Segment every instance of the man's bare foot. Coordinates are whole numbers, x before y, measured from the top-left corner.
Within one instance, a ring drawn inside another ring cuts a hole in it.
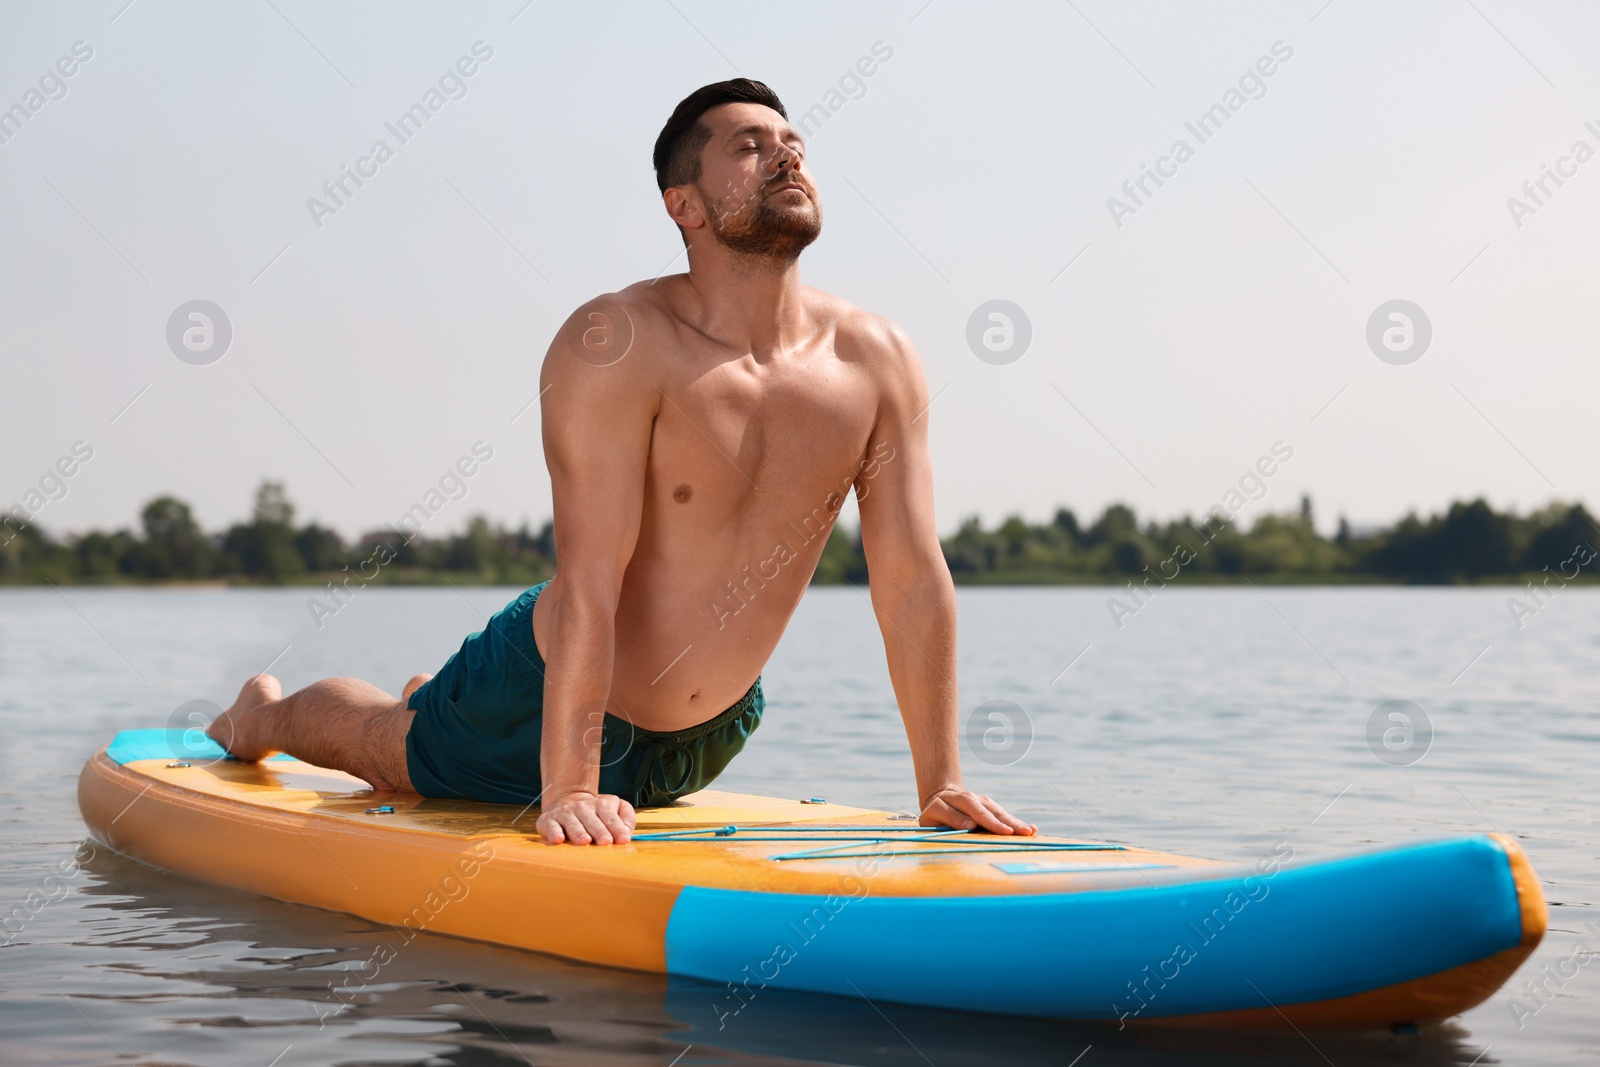
[[[240,761],[256,762],[274,750],[259,743],[257,729],[260,708],[282,698],[281,685],[275,677],[267,674],[250,677],[244,684],[234,703],[207,727],[206,734]]]
[[[431,680],[432,676],[427,674],[417,674],[408,681],[403,688],[401,699],[402,702],[408,702],[412,694],[419,688]]]

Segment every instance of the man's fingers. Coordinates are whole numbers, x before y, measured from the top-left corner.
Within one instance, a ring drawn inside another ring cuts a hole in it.
[[[590,844],[592,837],[578,811],[568,810],[558,813],[557,818],[569,841],[574,844],[583,845]]]
[[[1037,832],[1037,827],[1013,815],[1007,811],[997,802],[986,796],[977,797],[992,815],[1009,827],[1011,831],[1024,835],[1031,835]]]
[[[1030,836],[1038,832],[1036,827],[1010,814],[999,804],[986,796],[963,791],[951,791],[937,795],[924,811],[923,825],[942,824],[961,829],[981,829],[997,834]]]
[[[978,825],[977,821],[967,812],[957,804],[947,799],[943,801],[944,807],[950,814],[949,824],[963,829],[975,829]]]
[[[1031,836],[1037,832],[1037,827],[1007,812],[996,803],[993,808],[997,815],[1011,826],[1016,833],[1025,836]]]
[[[632,805],[621,797],[603,795],[561,802],[542,813],[535,825],[548,844],[567,842],[577,845],[624,843],[630,840],[636,821],[636,812]]]
[[[625,817],[620,807],[608,807],[601,810],[600,815],[603,824],[610,834],[613,841],[618,844],[625,843],[630,839],[631,819]]]
[[[1010,835],[1014,829],[990,808],[992,803],[987,797],[973,794],[964,794],[960,799],[965,802],[962,808],[985,829],[993,833]]]
[[[626,801],[619,801],[618,815],[630,839],[632,834],[636,827],[637,819],[635,809]]]
[[[961,793],[942,794],[936,802],[948,813],[945,824],[963,829],[974,829],[985,824],[981,820],[988,816],[988,812],[975,802],[975,798],[971,794]]]
[[[1036,827],[1010,814],[1000,804],[985,796],[976,797],[985,817],[984,825],[995,832],[1000,833],[1030,836],[1036,833]]]
[[[975,821],[943,798],[939,796],[924,811],[921,821],[922,825],[942,825],[960,829],[971,829],[977,825]]]
[[[1002,832],[1010,834],[1031,834],[1031,828],[1028,824],[1007,812],[999,803],[985,796],[980,798],[988,812],[1005,828]]]
[[[590,807],[585,806],[577,811],[577,816],[593,841],[598,844],[605,845],[612,843],[612,835],[600,813]]]

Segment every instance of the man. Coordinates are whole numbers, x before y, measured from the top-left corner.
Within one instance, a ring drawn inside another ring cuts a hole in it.
[[[1032,835],[1036,828],[960,785],[955,597],[934,524],[925,380],[910,341],[897,325],[800,283],[796,259],[821,231],[820,207],[802,143],[777,96],[762,83],[738,79],[702,87],[679,104],[657,140],[653,159],[664,204],[687,246],[689,272],[635,285],[580,307],[557,333],[541,369],[543,439],[552,485],[558,573],[508,604],[433,677],[413,677],[398,700],[363,681],[330,678],[284,698],[275,678],[257,675],[208,732],[241,760],[278,750],[356,775],[376,788],[542,806],[536,828],[549,843],[626,843],[635,825],[634,806],[665,804],[710,782],[740,749],[766,706],[760,673],[807,587],[847,491],[857,494],[872,600],[913,756],[922,824]]]

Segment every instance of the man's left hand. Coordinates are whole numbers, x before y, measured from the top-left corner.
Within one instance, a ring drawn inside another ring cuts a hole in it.
[[[979,829],[997,834],[1029,836],[1037,833],[1037,825],[1024,822],[1009,813],[999,804],[988,797],[958,788],[952,787],[936,791],[924,806],[919,821],[921,826],[945,826],[966,830]]]

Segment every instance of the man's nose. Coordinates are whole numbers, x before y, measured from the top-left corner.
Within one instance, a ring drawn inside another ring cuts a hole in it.
[[[799,157],[798,153],[788,146],[780,144],[773,158],[775,173],[782,173],[786,167],[792,171],[798,169]]]

